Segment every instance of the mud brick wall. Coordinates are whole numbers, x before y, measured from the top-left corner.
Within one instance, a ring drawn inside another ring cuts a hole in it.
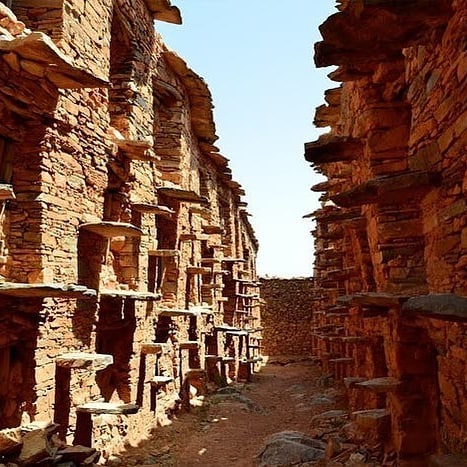
[[[290,355],[305,356],[309,357],[313,355],[311,334],[313,333],[313,301],[316,294],[313,281],[309,278],[287,279],[269,279],[261,278],[262,312],[262,322],[264,329],[263,351],[265,355],[273,356]]]

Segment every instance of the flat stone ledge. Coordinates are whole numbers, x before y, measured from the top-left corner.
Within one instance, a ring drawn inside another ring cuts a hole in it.
[[[182,350],[198,350],[199,348],[199,343],[196,341],[187,341],[183,342],[179,342],[179,349]]]
[[[96,290],[85,287],[86,286],[71,284],[60,284],[46,283],[34,284],[22,283],[2,282],[0,285],[0,295],[22,298],[44,298],[48,297],[65,298],[90,299],[95,298],[97,294]]]
[[[90,403],[83,404],[76,407],[76,411],[81,413],[96,414],[119,414],[123,415],[136,414],[139,410],[139,406],[134,404],[122,404],[107,402],[88,402]]]
[[[403,316],[409,316],[419,314],[424,316],[448,321],[461,322],[467,322],[467,298],[453,294],[431,294],[410,298],[402,307]]]
[[[130,290],[116,290],[104,289],[99,292],[101,297],[119,298],[126,299],[144,301],[156,301],[162,298],[161,294],[154,293],[150,292],[145,292]]]
[[[174,381],[174,378],[172,377],[166,376],[162,376],[158,375],[160,376],[155,376],[151,381],[150,379],[149,383],[154,386],[160,386],[168,384]]]
[[[158,311],[158,316],[174,317],[193,316],[197,316],[200,314],[197,311],[188,309],[174,309],[168,308],[166,309],[162,309]]]
[[[153,214],[167,217],[171,217],[176,212],[167,206],[155,204],[147,203],[132,203],[132,208],[136,211],[145,214]]]
[[[143,231],[138,227],[128,223],[117,222],[111,221],[104,221],[100,222],[80,224],[79,229],[81,231],[86,231],[94,233],[101,236],[105,238],[110,238],[119,236],[128,237],[140,237],[143,235]]]
[[[207,204],[208,202],[207,198],[199,195],[195,192],[191,190],[186,190],[179,187],[160,187],[156,189],[158,195],[162,195],[168,198],[174,199],[181,202],[200,204]]]
[[[106,354],[89,353],[83,352],[73,352],[59,355],[55,360],[56,365],[63,368],[78,369],[93,369],[95,372],[106,368],[113,363],[113,356]]]
[[[398,389],[402,382],[392,377],[383,377],[379,378],[370,379],[362,382],[355,383],[355,386],[359,388],[366,389],[370,390],[376,393],[382,393],[393,392]]]
[[[145,343],[141,345],[141,353],[145,355],[149,355],[150,354],[155,355],[163,353],[167,350],[168,346],[167,344],[161,343]]]

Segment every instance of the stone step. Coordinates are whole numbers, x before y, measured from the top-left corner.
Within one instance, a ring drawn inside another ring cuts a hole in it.
[[[398,389],[401,383],[400,381],[392,377],[383,377],[379,378],[370,379],[362,382],[355,383],[355,386],[359,388],[366,389],[370,390],[376,393],[383,393],[392,392]]]
[[[120,237],[118,236],[127,237],[140,237],[143,235],[143,231],[138,227],[134,225],[128,223],[108,221],[103,221],[101,222],[80,224],[79,229],[80,233],[84,231],[93,233],[105,238]]]
[[[119,414],[123,415],[136,414],[139,410],[139,406],[134,404],[126,404],[107,402],[101,402],[98,401],[94,402],[90,402],[80,405],[76,406],[76,412],[82,413],[93,414]]]
[[[363,382],[368,380],[368,378],[362,377],[345,377],[343,380],[345,386],[350,389],[355,387],[356,384],[359,383]]]
[[[78,369],[91,369],[94,371],[98,371],[104,369],[113,364],[113,355],[81,352],[70,352],[56,357],[55,361],[56,365],[63,368]]]
[[[147,203],[132,203],[132,208],[136,211],[145,214],[153,214],[166,217],[171,217],[176,212],[167,206],[155,204]]]
[[[159,376],[154,376],[154,378],[148,382],[150,383],[150,384],[154,386],[162,386],[174,381],[174,378],[167,376],[157,375]]]
[[[164,309],[160,309],[157,314],[160,316],[172,317],[191,316],[196,316],[197,314],[196,312],[188,309],[177,309],[168,308]]]

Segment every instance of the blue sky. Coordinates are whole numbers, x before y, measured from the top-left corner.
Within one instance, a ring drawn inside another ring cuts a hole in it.
[[[318,27],[329,15],[335,12],[333,0],[295,0],[289,3],[282,0],[172,0],[182,11],[183,25],[179,26],[156,22],[156,27],[169,47],[185,59],[190,67],[207,81],[212,93],[215,107],[214,113],[219,139],[216,144],[223,155],[229,158],[235,179],[245,188],[252,223],[259,240],[258,271],[260,275],[284,277],[311,276],[313,271],[313,244],[310,232],[312,224],[301,216],[318,208],[317,195],[310,191],[310,186],[322,180],[316,175],[303,158],[303,144],[315,140],[320,134],[312,125],[315,108],[324,102],[324,90],[339,85],[326,79],[330,69],[315,69],[313,62],[313,44],[320,39]]]

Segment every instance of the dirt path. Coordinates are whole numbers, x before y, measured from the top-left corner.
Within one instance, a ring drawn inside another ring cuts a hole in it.
[[[216,467],[248,467],[254,465],[254,459],[267,436],[280,431],[291,430],[310,432],[310,418],[316,414],[339,407],[339,395],[336,389],[322,387],[319,370],[311,362],[294,362],[285,364],[267,364],[261,372],[254,375],[252,383],[227,388],[209,397],[203,406],[193,409],[191,413],[180,415],[171,426],[158,428],[153,439],[122,457],[113,461],[111,465],[149,465],[187,467],[195,466]]]

